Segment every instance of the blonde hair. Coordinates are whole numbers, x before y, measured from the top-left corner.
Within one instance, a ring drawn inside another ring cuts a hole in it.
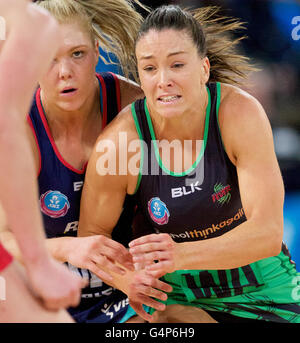
[[[238,52],[237,45],[245,36],[237,38],[232,38],[232,33],[244,29],[244,24],[235,18],[223,17],[218,14],[220,8],[213,6],[199,8],[191,11],[182,9],[176,5],[166,5],[158,8],[148,15],[142,25],[138,35],[137,41],[151,29],[159,31],[166,29],[185,30],[190,36],[197,48],[198,52],[201,57],[207,56],[211,65],[209,82],[221,82],[238,85],[243,83],[248,77],[249,73],[258,70],[249,63],[249,59]]]
[[[51,13],[56,18],[59,23],[67,23],[78,19],[87,29],[93,40],[98,40],[101,48],[108,53],[113,53],[117,58],[126,77],[131,75],[137,80],[134,51],[135,39],[143,18],[133,7],[133,2],[146,9],[139,1],[135,0],[131,1],[121,0],[45,0],[36,2]],[[108,63],[102,55],[100,57],[106,63]],[[113,63],[110,59],[109,63]]]

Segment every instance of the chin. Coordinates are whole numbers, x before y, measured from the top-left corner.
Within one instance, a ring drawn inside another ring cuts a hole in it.
[[[175,107],[171,108],[159,108],[158,107],[157,112],[161,117],[166,118],[173,118],[180,117],[184,112],[182,108],[181,109],[177,107],[178,108]]]
[[[74,103],[74,101],[72,102],[67,102],[69,103],[63,102],[62,104],[62,102],[58,104],[58,107],[62,110],[68,112],[74,112],[80,110],[81,107],[80,104]]]

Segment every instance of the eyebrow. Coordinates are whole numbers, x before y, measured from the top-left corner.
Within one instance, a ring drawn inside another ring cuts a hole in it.
[[[69,51],[73,51],[78,49],[81,48],[87,48],[88,46],[89,45],[81,44],[70,48]]]
[[[181,54],[185,54],[186,52],[182,50],[183,51],[178,51],[172,52],[167,55],[167,58],[173,56]],[[145,55],[140,58],[142,60],[146,60],[150,59],[154,57],[153,55]]]

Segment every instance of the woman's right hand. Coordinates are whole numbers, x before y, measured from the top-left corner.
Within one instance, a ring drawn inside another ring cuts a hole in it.
[[[153,317],[144,310],[143,305],[153,308],[158,311],[165,311],[165,305],[157,300],[165,301],[168,297],[166,293],[172,292],[172,287],[168,284],[154,277],[150,274],[144,269],[142,269],[133,273],[130,273],[130,277],[127,281],[125,287],[121,289],[124,293],[126,293],[129,299],[131,307],[135,310],[137,314],[141,316],[145,320],[151,322]]]
[[[66,256],[66,261],[74,266],[89,270],[100,278],[105,281],[113,281],[112,277],[108,272],[124,275],[127,268],[133,272],[134,268],[131,255],[123,245],[103,235],[93,235],[95,236],[81,237],[74,237],[66,244],[68,244]]]
[[[69,271],[66,266],[55,260],[51,257],[46,255],[47,256],[42,256],[34,263],[25,263],[25,268],[26,268],[30,286],[35,294],[41,301],[44,307],[49,310],[53,311],[69,307],[74,307],[79,304],[81,296],[81,289],[85,287],[87,283],[87,281]]]

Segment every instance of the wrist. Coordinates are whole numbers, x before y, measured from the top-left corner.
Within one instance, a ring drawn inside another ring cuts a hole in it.
[[[22,254],[24,266],[28,271],[31,270],[39,269],[40,268],[45,268],[42,266],[44,266],[49,263],[50,259],[50,255],[47,251],[45,247],[45,249],[41,249],[41,247],[38,249],[33,249],[31,250],[35,250],[30,253],[26,252],[22,252]]]
[[[114,274],[113,275],[113,286],[121,291],[129,297],[130,293],[130,287],[133,280],[136,272],[131,272],[133,271],[126,270],[126,272],[124,275]]]
[[[185,265],[186,249],[186,243],[175,243],[175,268],[173,269],[178,270],[186,269]]]
[[[72,243],[78,237],[58,237],[60,238],[55,238],[47,239],[46,242],[47,248],[53,258],[63,263],[69,261],[70,259],[71,254],[74,254],[74,250],[76,251],[76,247],[75,250],[74,247]]]
[[[19,241],[18,239],[17,244],[19,245],[20,251],[24,261],[24,264],[30,266],[34,266],[39,264],[48,259],[49,259],[49,254],[44,239],[37,239],[36,241],[29,245],[23,244],[19,244],[20,239]]]

